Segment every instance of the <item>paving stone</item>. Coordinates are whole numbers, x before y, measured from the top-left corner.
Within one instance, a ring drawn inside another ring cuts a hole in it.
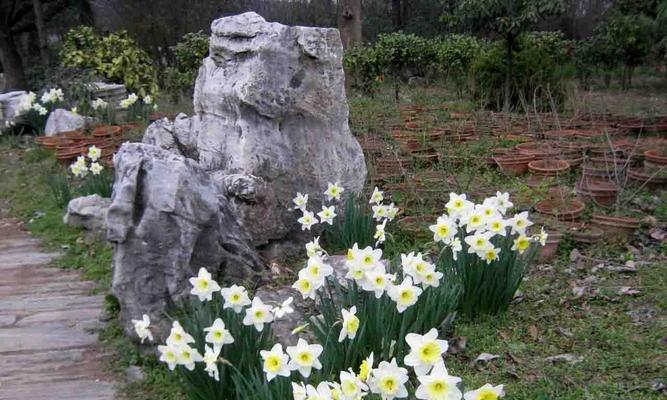
[[[102,321],[104,300],[102,295],[90,295],[96,287],[92,282],[81,281],[81,272],[63,270],[47,266],[58,253],[41,250],[39,241],[31,237],[21,229],[18,221],[2,217],[5,213],[0,202],[0,400],[110,400],[116,398],[116,382],[108,370],[108,356],[97,338],[97,331],[103,327]]]

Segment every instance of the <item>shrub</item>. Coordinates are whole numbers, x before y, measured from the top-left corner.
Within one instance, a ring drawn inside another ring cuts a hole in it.
[[[171,48],[173,52],[175,60],[175,64],[167,68],[165,72],[165,84],[166,88],[174,93],[178,93],[189,90],[193,87],[196,76],[204,58],[207,56],[209,49],[209,37],[201,31],[194,33],[188,33],[183,36],[181,41]]]
[[[72,29],[66,33],[60,55],[64,65],[73,67],[88,68],[112,81],[123,83],[129,90],[134,91],[143,96],[157,91],[157,84],[156,71],[148,54],[138,46],[136,42],[124,31],[109,34],[105,36],[98,36],[91,27],[82,26]]]
[[[487,43],[472,36],[464,35],[450,35],[441,40],[437,44],[436,53],[437,64],[440,70],[443,71],[447,78],[454,83],[461,96],[463,90],[471,80],[472,76],[471,71],[471,67],[475,59],[483,50]]]
[[[522,34],[517,42],[516,49],[513,53],[513,66],[512,71],[510,104],[515,108],[523,101],[535,106],[539,110],[550,110],[552,104],[561,105],[564,99],[563,75],[562,66],[567,59],[569,45],[562,37],[560,33],[541,33]],[[505,52],[507,47],[501,42],[495,42],[479,54],[472,66],[476,84],[474,94],[476,99],[482,101],[492,108],[500,109],[504,106],[503,89],[508,68]]]

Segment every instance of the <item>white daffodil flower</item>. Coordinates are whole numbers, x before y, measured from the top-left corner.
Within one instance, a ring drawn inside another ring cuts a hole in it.
[[[183,366],[190,371],[194,370],[196,362],[203,362],[203,357],[196,349],[191,347],[187,345],[183,345],[178,347],[177,358],[178,364]]]
[[[335,211],[335,206],[330,206],[328,207],[323,205],[322,207],[322,211],[318,212],[318,214],[317,214],[320,219],[320,223],[325,224],[323,223],[328,223],[329,225],[333,225],[333,220],[337,215]]]
[[[230,287],[221,289],[221,293],[224,299],[223,309],[232,308],[236,313],[240,313],[243,309],[245,307],[251,304],[247,291],[244,287],[233,285]]]
[[[295,289],[300,292],[303,298],[305,299],[309,298],[315,300],[317,290],[320,286],[320,281],[316,282],[305,273],[302,269],[299,274],[299,279],[291,286]]]
[[[207,332],[205,339],[205,341],[212,344],[216,347],[221,347],[226,344],[234,343],[234,339],[230,332],[226,329],[225,324],[221,318],[217,318],[210,327],[205,328],[203,332]]]
[[[355,400],[363,398],[368,390],[368,386],[357,376],[350,370],[348,371],[341,371],[339,375],[340,384],[340,388],[343,400]]]
[[[293,301],[293,297],[289,297],[278,306],[273,308],[272,311],[276,319],[282,318],[285,316],[294,312],[294,308],[292,306]]]
[[[158,351],[160,352],[160,356],[159,360],[167,364],[169,369],[173,371],[176,367],[178,363],[178,359],[179,347],[172,345],[158,345]]]
[[[393,202],[387,206],[387,219],[388,217],[389,221],[393,221],[396,217],[399,211],[399,208],[395,207],[394,203]]]
[[[422,292],[422,289],[413,285],[412,278],[406,277],[400,285],[391,286],[388,292],[389,297],[395,302],[399,313],[401,313],[411,306],[415,304]]]
[[[300,338],[298,341],[296,346],[290,346],[286,348],[286,352],[289,354],[290,358],[289,366],[291,370],[298,370],[300,374],[306,378],[310,376],[312,369],[320,370],[323,367],[318,359],[324,348],[318,344],[308,344],[304,339]]]
[[[277,376],[290,377],[291,371],[288,365],[289,356],[283,352],[282,344],[276,343],[269,352],[265,350],[259,351],[263,361],[263,370],[266,374],[267,380],[269,382]]]
[[[315,237],[312,241],[307,243],[305,247],[306,247],[307,256],[312,257],[316,255],[320,255],[323,251],[322,247],[320,245],[319,241],[320,237]]]
[[[375,187],[369,201],[369,204],[381,204],[384,199],[383,192],[378,189],[378,187]]]
[[[480,258],[484,259],[486,262],[488,264],[499,259],[499,254],[501,250],[500,248],[495,248],[491,245],[484,253],[483,258],[480,254]]]
[[[338,341],[341,342],[347,338],[353,340],[356,336],[360,323],[359,319],[356,315],[357,310],[356,306],[352,306],[349,310],[343,309],[341,311],[343,319],[341,330],[339,336]]]
[[[176,347],[185,346],[191,343],[195,343],[195,339],[191,335],[184,331],[184,330],[178,321],[173,321],[171,331],[166,341],[166,345]]]
[[[365,278],[359,282],[363,290],[371,292],[374,292],[375,297],[379,299],[386,290],[391,286],[393,282],[394,276],[385,272],[384,268],[379,268],[365,273]]]
[[[412,367],[417,375],[423,375],[428,373],[435,364],[444,363],[443,356],[446,352],[448,348],[448,342],[445,340],[439,340],[437,330],[433,328],[424,335],[412,333],[407,334],[405,338],[406,343],[410,346],[410,351],[404,360],[405,365]]]
[[[141,343],[144,343],[144,339],[148,339],[149,341],[153,341],[153,336],[149,328],[150,326],[150,319],[148,315],[144,314],[141,320],[132,320],[136,335],[141,339]]]
[[[205,370],[208,374],[210,378],[211,377],[216,381],[220,381],[219,374],[219,370],[217,364],[221,348],[217,346],[211,347],[205,344],[205,353],[202,360],[205,364]]]
[[[437,218],[436,224],[430,226],[429,228],[434,234],[434,242],[440,242],[447,243],[456,235],[457,231],[456,223],[448,216],[444,215]]]
[[[420,384],[415,394],[416,398],[422,400],[461,400],[463,393],[456,387],[462,380],[461,378],[449,375],[443,363],[435,365],[429,375],[416,376]]]
[[[466,194],[459,195],[452,192],[450,195],[450,199],[445,205],[446,209],[451,217],[459,217],[465,213],[468,210],[474,207],[474,204],[466,199]]]
[[[298,209],[305,212],[308,200],[308,194],[303,194],[299,192],[298,191],[297,196],[291,201],[295,204],[294,209]]]
[[[96,162],[92,162],[90,166],[90,172],[94,175],[99,175],[104,168],[102,165]]]
[[[505,396],[504,388],[504,385],[493,386],[489,384],[486,384],[481,387],[475,390],[464,393],[464,400],[496,400]]]
[[[200,301],[211,301],[213,293],[221,290],[221,289],[217,282],[213,280],[211,275],[206,269],[202,267],[199,271],[197,277],[190,278],[189,281],[193,287],[191,291],[191,295],[196,295]]]
[[[97,147],[93,145],[88,148],[88,158],[89,158],[93,161],[97,161],[101,156],[101,150]]]
[[[478,232],[473,235],[468,236],[464,238],[464,240],[468,246],[468,254],[477,253],[481,258],[487,250],[492,246],[490,240],[492,233],[487,231],[482,233]]]
[[[376,231],[373,238],[376,240],[375,246],[377,246],[380,244],[385,242],[386,238],[386,234],[385,229],[388,219],[384,219],[382,223],[378,225],[376,225]]]
[[[337,182],[333,184],[328,182],[328,186],[325,192],[324,191],[325,198],[329,201],[334,200],[332,199],[340,200],[341,196],[341,195],[344,191],[344,188],[338,185],[338,182]]]
[[[528,212],[524,210],[524,212],[517,214],[509,220],[509,225],[512,229],[512,234],[525,234],[527,228],[534,224],[528,220]]]
[[[523,254],[530,246],[530,241],[528,237],[524,235],[519,235],[514,241],[511,250],[516,251],[518,251],[519,254]]]
[[[376,221],[380,221],[383,219],[387,219],[388,217],[388,208],[386,205],[378,204],[372,206],[373,216],[373,217]]]
[[[302,230],[310,230],[312,226],[318,223],[316,218],[314,217],[314,213],[309,211],[304,210],[303,213],[302,217],[301,217],[297,220],[302,226],[301,225]]]
[[[252,301],[251,306],[246,310],[246,314],[243,320],[243,324],[247,326],[254,325],[255,329],[260,333],[264,328],[264,324],[269,323],[273,321],[274,317],[272,313],[271,307],[263,303],[259,296],[255,296]]]
[[[323,282],[326,277],[330,276],[333,272],[333,268],[329,264],[325,263],[323,259],[320,256],[316,255],[309,258],[306,267],[301,271],[305,271],[305,275],[313,281],[318,282]]]
[[[408,392],[405,385],[408,380],[408,371],[404,368],[398,366],[394,357],[391,362],[381,361],[377,369],[372,370],[370,382],[370,387],[372,392],[380,395],[383,400],[389,400],[397,398],[404,398],[408,397]]]

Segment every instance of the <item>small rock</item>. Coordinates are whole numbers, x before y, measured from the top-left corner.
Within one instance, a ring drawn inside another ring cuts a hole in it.
[[[45,136],[52,136],[58,133],[63,132],[83,129],[87,123],[93,121],[93,119],[88,117],[84,117],[80,115],[64,109],[57,109],[50,113],[46,123],[45,130],[44,129]]]
[[[626,287],[621,287],[618,292],[618,294],[622,295],[633,296],[637,296],[641,294],[641,292],[640,291],[628,286],[624,286]]]
[[[574,262],[575,261],[581,257],[581,254],[578,249],[574,248],[570,253],[569,257],[570,259],[570,261]]]
[[[486,362],[499,358],[499,356],[494,354],[486,353],[482,353],[473,361],[478,362]]]
[[[565,362],[567,362],[571,364],[575,364],[583,361],[583,357],[568,353],[564,354],[557,355],[555,356],[548,357],[547,356],[546,361],[554,363]]]
[[[139,366],[133,365],[127,368],[125,372],[126,372],[126,377],[128,382],[133,383],[140,383],[146,380],[145,375]]]

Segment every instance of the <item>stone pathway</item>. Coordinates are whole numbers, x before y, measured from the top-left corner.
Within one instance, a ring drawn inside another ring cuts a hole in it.
[[[75,400],[106,400],[115,398],[115,388],[101,344],[97,341],[97,332],[91,332],[104,326],[100,319],[103,307],[103,295],[89,295],[95,284],[81,281],[81,274],[75,271],[67,271],[47,266],[57,254],[43,252],[38,241],[22,230],[16,221],[4,216],[0,205],[0,400]]]

